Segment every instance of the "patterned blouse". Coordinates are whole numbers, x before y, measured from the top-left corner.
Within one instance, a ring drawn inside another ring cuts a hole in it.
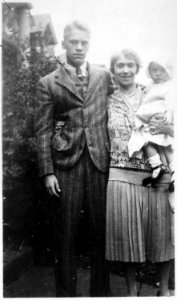
[[[131,96],[127,97],[121,92],[119,88],[116,89],[113,95],[110,96],[108,100],[108,128],[110,139],[111,146],[110,155],[111,158],[110,167],[115,167],[120,168],[146,171],[150,171],[150,167],[147,161],[142,152],[142,151],[134,158],[129,159],[128,150],[128,142],[131,136],[132,130],[135,127],[134,116],[142,101],[146,93],[146,89],[142,85],[136,84],[136,92]]]

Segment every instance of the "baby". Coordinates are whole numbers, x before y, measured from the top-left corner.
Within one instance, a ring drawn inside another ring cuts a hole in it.
[[[152,177],[145,178],[143,181],[143,185],[145,186],[151,183],[153,187],[163,175],[165,172],[165,167],[162,162],[160,156],[158,152],[159,147],[163,151],[168,165],[171,172],[171,182],[169,186],[169,190],[170,192],[174,191],[174,172],[173,149],[173,138],[166,134],[157,134],[155,135],[151,134],[149,126],[150,119],[157,114],[163,114],[164,124],[168,125],[173,124],[174,112],[174,107],[172,92],[173,91],[171,78],[172,74],[171,71],[171,67],[163,63],[156,61],[151,61],[148,66],[148,71],[149,75],[153,82],[144,100],[137,111],[135,118],[136,128],[133,132],[128,144],[129,152],[129,156],[136,155],[136,153],[142,149],[145,153],[152,168]]]

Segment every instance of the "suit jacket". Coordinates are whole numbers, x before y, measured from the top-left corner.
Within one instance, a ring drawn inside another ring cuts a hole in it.
[[[108,170],[109,164],[109,141],[107,127],[107,98],[114,90],[110,74],[106,69],[94,66],[88,64],[89,82],[88,89],[84,100],[75,87],[75,83],[79,80],[75,74],[70,72],[62,65],[56,70],[40,80],[37,89],[37,93],[35,109],[35,126],[37,142],[37,148],[40,176],[54,173],[54,168],[67,169],[73,167],[80,157],[86,143],[93,162],[97,168],[104,172]]]

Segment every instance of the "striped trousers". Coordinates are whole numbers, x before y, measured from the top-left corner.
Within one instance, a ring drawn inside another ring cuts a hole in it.
[[[100,171],[96,168],[91,159],[87,147],[85,147],[83,154],[77,163],[72,169],[66,170],[56,170],[55,174],[59,182],[61,193],[61,197],[57,201],[54,224],[55,258],[55,269],[56,291],[57,297],[72,297],[76,296],[76,290],[77,278],[75,254],[75,243],[81,210],[83,206],[88,210],[90,228],[91,232],[91,270],[90,293],[91,296],[106,296],[109,286],[109,277],[105,260],[105,230],[106,208],[106,189],[108,177],[108,174]]]

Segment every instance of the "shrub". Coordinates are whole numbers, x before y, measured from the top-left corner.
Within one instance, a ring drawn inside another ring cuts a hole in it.
[[[34,36],[30,41],[31,47],[28,51],[29,42],[27,41],[20,47],[21,52],[9,42],[3,41],[2,63],[3,69],[3,111],[3,194],[3,204],[4,238],[5,246],[14,245],[18,248],[22,242],[31,240],[37,220],[35,212],[41,200],[39,196],[40,185],[38,179],[38,172],[37,168],[33,118],[34,114],[34,104],[36,85],[40,77],[44,76],[56,68],[56,62],[54,57],[46,57],[42,47],[38,48],[35,47],[35,42],[38,37]]]

